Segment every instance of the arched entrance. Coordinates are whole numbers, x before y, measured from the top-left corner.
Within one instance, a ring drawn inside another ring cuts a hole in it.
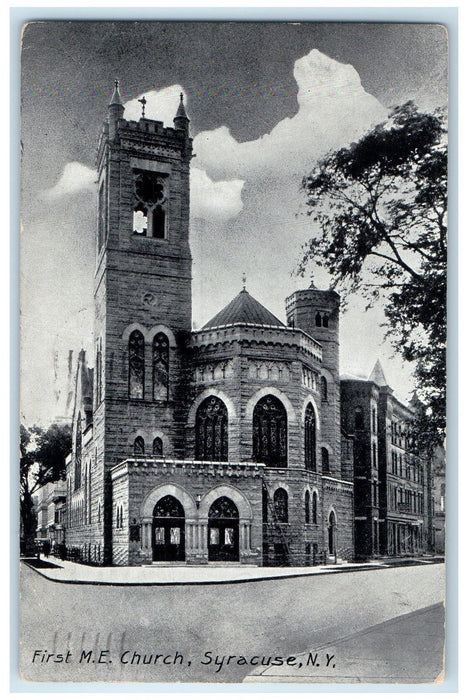
[[[153,561],[185,561],[185,514],[184,509],[180,502],[174,496],[168,495],[160,499],[157,503],[153,511],[152,545],[153,553]]]
[[[328,544],[329,554],[335,554],[336,546],[336,519],[335,514],[332,510],[329,515],[328,526]]]
[[[209,510],[208,517],[208,549],[209,561],[239,561],[239,512],[236,506],[232,500],[223,496],[214,501]]]

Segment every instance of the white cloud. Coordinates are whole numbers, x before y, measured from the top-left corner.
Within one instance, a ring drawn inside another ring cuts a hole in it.
[[[239,179],[234,179],[227,181],[221,181],[215,182],[209,178],[205,171],[192,167],[190,176],[191,194],[191,217],[198,218],[220,220],[227,220],[232,218],[239,214],[243,207],[241,196],[242,189],[244,185],[244,181]]]
[[[78,162],[71,162],[66,164],[60,177],[57,183],[51,188],[42,192],[42,198],[49,200],[54,200],[64,196],[80,192],[80,191],[87,190],[95,192],[97,175],[96,171]]]
[[[293,117],[283,119],[268,133],[253,141],[239,143],[231,134],[226,126],[199,133],[194,140],[194,148],[197,155],[197,163],[204,168],[211,177],[220,178],[239,177],[249,179],[280,179],[293,175],[304,175],[311,167],[315,160],[330,150],[338,148],[355,140],[376,123],[386,118],[387,110],[372,96],[363,89],[357,71],[350,65],[343,65],[314,49],[306,56],[295,62],[294,74],[298,87],[298,112]]]
[[[138,101],[144,97],[146,99],[145,114],[147,118],[164,122],[165,126],[173,126],[173,120],[176,114],[180,99],[180,93],[184,94],[184,100],[186,103],[186,95],[184,90],[180,85],[176,84],[159,90],[150,90],[141,94],[136,98],[125,103],[125,109],[124,118],[128,120],[133,120],[137,121],[141,118],[142,112],[142,104]]]

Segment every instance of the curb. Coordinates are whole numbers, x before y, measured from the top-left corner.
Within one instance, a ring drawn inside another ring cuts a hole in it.
[[[310,573],[287,574],[274,576],[261,576],[257,578],[228,579],[224,580],[208,581],[191,581],[137,582],[90,581],[75,579],[57,579],[47,575],[43,570],[36,568],[32,565],[24,561],[22,561],[29,569],[33,570],[46,579],[54,583],[80,585],[103,586],[123,586],[127,587],[132,586],[136,587],[147,586],[197,586],[228,585],[244,583],[252,583],[309,577],[323,576],[355,572],[385,570],[392,568],[387,565],[367,567],[358,567],[351,569],[325,571]]]

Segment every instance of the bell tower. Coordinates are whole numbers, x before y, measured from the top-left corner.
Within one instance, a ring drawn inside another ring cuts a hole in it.
[[[96,462],[105,482],[112,467],[133,454],[134,449],[152,456],[157,438],[158,454],[182,458],[184,449],[182,367],[185,347],[191,328],[191,256],[189,242],[189,170],[193,147],[182,94],[179,104],[174,106],[175,115],[173,127],[145,117],[146,99],[141,98],[142,112],[139,121],[127,121],[117,80],[98,146],[97,160],[98,180],[98,211],[94,289],[95,321],[94,432]]]

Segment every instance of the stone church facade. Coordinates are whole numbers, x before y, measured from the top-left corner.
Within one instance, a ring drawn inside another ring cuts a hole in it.
[[[79,355],[73,422],[73,450],[67,464],[67,546],[80,548],[83,560],[102,564],[135,565],[166,561],[193,564],[232,562],[255,565],[312,565],[321,557],[353,557],[353,464],[341,457],[339,354],[339,295],[313,288],[295,292],[286,301],[286,326],[244,289],[201,330],[192,331],[189,175],[192,147],[188,121],[182,98],[171,128],[153,120],[126,121],[117,84],[98,146],[98,212],[94,290],[95,314],[95,346],[90,370],[84,350]]]

